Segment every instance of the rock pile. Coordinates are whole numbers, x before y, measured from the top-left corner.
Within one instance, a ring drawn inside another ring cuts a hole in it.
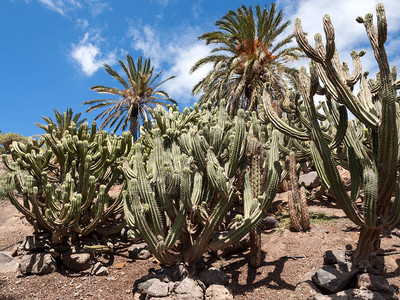
[[[232,292],[227,286],[229,282],[229,278],[224,272],[217,268],[213,268],[205,269],[196,276],[187,276],[185,268],[181,265],[177,265],[172,267],[158,270],[140,279],[134,283],[133,291],[135,300],[143,299],[150,300],[204,300],[233,300],[233,296]]]
[[[89,270],[90,274],[98,276],[105,276],[109,275],[108,269],[95,259],[92,251],[84,250],[82,245],[72,246],[62,244],[58,245],[51,244],[51,236],[42,234],[37,234],[30,236],[26,236],[22,242],[16,246],[13,252],[0,252],[0,273],[8,273],[20,271],[24,275],[29,275],[33,274],[40,275],[51,273],[57,270],[59,265],[67,269],[78,272]],[[145,244],[135,244],[129,249],[130,257],[136,259],[149,259],[151,255]]]
[[[319,300],[360,299],[366,299],[382,300],[397,299],[398,287],[390,286],[385,276],[367,273],[363,273],[351,263],[351,256],[352,252],[349,247],[347,250],[327,251],[324,256],[324,266],[313,274],[309,280],[302,282],[297,285],[294,293],[292,299],[304,300],[311,299]]]

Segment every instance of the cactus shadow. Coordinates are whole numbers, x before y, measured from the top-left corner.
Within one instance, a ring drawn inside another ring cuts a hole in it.
[[[396,269],[391,272],[387,272],[385,275],[386,278],[392,278],[399,277],[400,275],[400,258],[398,259],[396,259],[397,267]]]
[[[295,290],[295,286],[283,280],[281,276],[284,266],[288,258],[284,256],[274,261],[263,261],[262,265],[258,268],[251,267],[249,263],[249,255],[243,255],[236,255],[241,259],[224,266],[223,270],[231,277],[232,283],[232,289],[234,294],[240,294],[244,292],[249,292],[261,287],[267,287],[271,289],[278,290],[286,289],[294,291]],[[273,271],[267,273],[267,277],[259,278],[264,273],[261,268],[273,267]],[[246,283],[241,285],[240,274],[247,272]],[[247,264],[247,270],[244,268]]]

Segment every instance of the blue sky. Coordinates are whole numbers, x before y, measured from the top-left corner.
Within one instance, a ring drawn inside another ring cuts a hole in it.
[[[101,98],[96,92],[89,90],[93,85],[120,86],[104,70],[103,64],[107,63],[120,72],[117,62],[119,58],[123,60],[128,52],[136,61],[138,56],[150,57],[157,70],[164,70],[164,77],[176,75],[177,79],[167,82],[163,87],[181,108],[192,105],[195,100],[190,93],[192,87],[207,73],[207,67],[191,75],[187,72],[195,62],[209,53],[210,48],[196,38],[203,33],[215,30],[214,23],[229,10],[239,8],[244,1],[166,0],[2,0],[0,7],[0,86],[2,92],[0,98],[0,131],[5,132],[15,132],[27,136],[42,133],[33,123],[42,121],[41,116],[53,116],[53,109],[58,108],[61,112],[70,106],[74,112],[81,112],[90,122],[96,116],[97,112],[85,113],[86,108],[81,105],[82,101]],[[351,50],[368,49],[364,27],[354,21],[356,16],[375,11],[376,0],[348,0],[326,1],[306,0],[302,1],[278,0],[277,3],[289,21],[300,16],[304,29],[311,34],[322,31],[322,15],[329,12],[335,27],[339,52],[347,61]],[[400,66],[400,55],[398,50],[400,45],[400,0],[383,1],[387,12],[390,33],[387,46],[391,61]],[[370,52],[363,61],[365,70],[377,70]],[[245,1],[246,5],[265,4],[270,2]]]

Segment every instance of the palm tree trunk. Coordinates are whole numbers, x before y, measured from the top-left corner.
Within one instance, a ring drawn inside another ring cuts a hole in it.
[[[139,108],[137,103],[133,103],[134,107],[133,106],[132,111],[129,119],[130,123],[129,126],[129,130],[132,135],[134,139],[134,141],[136,141],[138,137],[138,132],[139,124],[138,122]]]

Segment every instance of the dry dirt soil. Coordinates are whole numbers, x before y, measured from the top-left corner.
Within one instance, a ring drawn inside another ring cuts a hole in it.
[[[354,224],[345,217],[343,212],[334,203],[314,201],[310,204],[309,208],[314,217],[311,224],[311,230],[307,232],[294,232],[289,229],[287,218],[283,218],[277,228],[263,232],[262,239],[262,248],[266,254],[263,265],[257,269],[251,268],[248,264],[248,252],[233,255],[229,257],[216,259],[209,263],[224,270],[231,278],[229,286],[232,290],[235,299],[290,299],[297,284],[306,279],[310,272],[319,269],[323,264],[323,253],[328,250],[339,250],[344,249],[346,244],[351,244],[354,248],[358,237],[358,231]],[[148,274],[150,269],[161,268],[155,260],[135,261],[128,257],[128,244],[120,247],[110,256],[102,257],[102,261],[108,266],[109,276],[98,277],[90,276],[88,272],[72,273],[62,268],[57,272],[46,275],[23,276],[18,273],[0,274],[0,300],[23,299],[133,299],[132,286],[135,281],[143,276]],[[14,247],[5,248],[19,241],[32,232],[31,226],[27,223],[22,215],[5,199],[0,199],[0,251],[11,251]],[[395,229],[391,236],[385,235],[382,240],[382,247],[388,255],[384,256],[386,267],[385,276],[391,285],[400,287],[400,255],[395,253],[400,251],[400,230]],[[285,207],[286,194],[277,194],[277,201],[283,203],[279,217],[287,215]],[[304,258],[295,258],[302,255]]]

